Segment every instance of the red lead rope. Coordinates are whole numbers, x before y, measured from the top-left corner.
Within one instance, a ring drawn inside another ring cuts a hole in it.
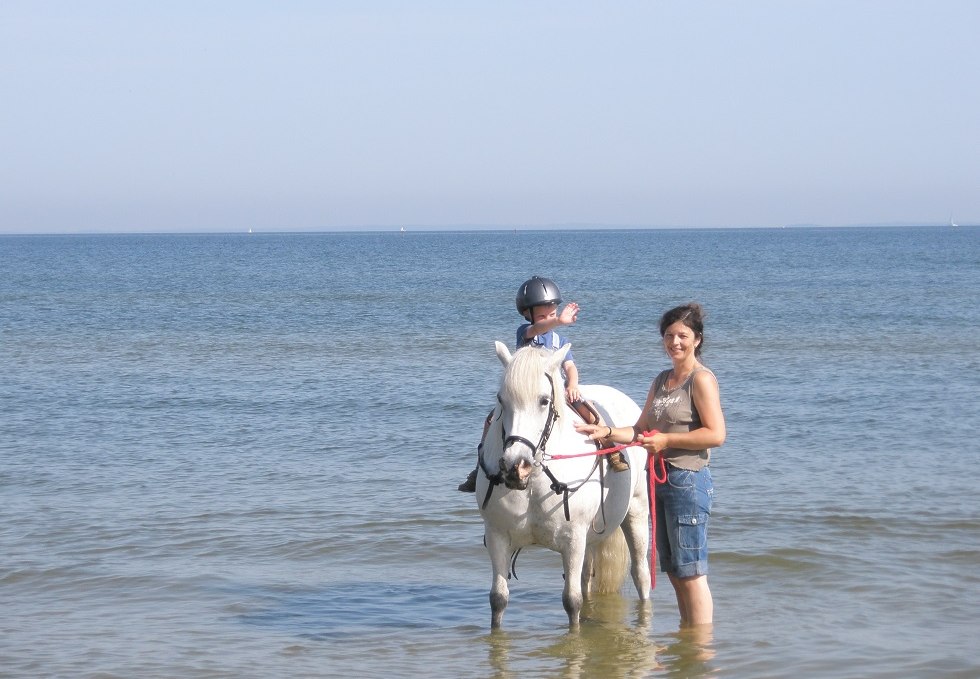
[[[650,559],[651,590],[656,588],[656,530],[657,522],[655,500],[656,484],[667,482],[667,473],[664,458],[648,451],[648,462],[647,466],[649,511],[651,523]],[[657,461],[660,461],[661,475],[657,476],[655,466]],[[654,431],[644,435],[653,435]]]
[[[650,547],[650,565],[651,589],[655,589],[656,583],[656,519],[655,494],[656,484],[666,483],[667,473],[664,458],[648,451],[647,475],[648,479],[648,498],[651,530]],[[551,459],[564,459],[600,455],[607,455],[635,445],[632,441],[628,444],[620,444],[610,447],[584,453],[563,455],[550,455]],[[646,437],[659,433],[658,430],[643,432],[642,436]],[[657,475],[655,467],[659,460],[661,475]]]

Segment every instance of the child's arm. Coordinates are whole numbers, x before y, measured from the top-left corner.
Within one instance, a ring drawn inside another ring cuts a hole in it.
[[[571,302],[564,307],[559,315],[553,318],[544,319],[529,326],[525,331],[525,338],[529,339],[547,332],[561,326],[574,324],[577,319],[577,314],[580,308],[577,303]]]
[[[566,382],[565,394],[568,401],[573,403],[581,399],[581,395],[579,389],[579,380],[577,367],[573,361],[564,361],[563,368],[565,372]]]

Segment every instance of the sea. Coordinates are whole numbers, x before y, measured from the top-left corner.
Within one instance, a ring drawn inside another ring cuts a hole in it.
[[[0,677],[499,677],[980,677],[980,464],[980,227],[877,227],[859,228],[430,231],[0,236]],[[490,566],[475,496],[455,489],[474,464],[483,419],[492,405],[502,372],[493,341],[512,345],[520,319],[513,304],[519,283],[533,275],[551,277],[582,311],[567,329],[583,384],[611,384],[642,404],[654,375],[670,365],[659,343],[658,317],[675,304],[696,300],[707,310],[703,359],[719,379],[729,437],[711,456],[716,499],[709,527],[713,626],[682,630],[669,581],[661,575],[650,605],[641,605],[632,586],[588,601],[579,630],[570,630],[561,603],[562,569],[559,555],[533,547],[520,553],[502,630],[490,630]]]

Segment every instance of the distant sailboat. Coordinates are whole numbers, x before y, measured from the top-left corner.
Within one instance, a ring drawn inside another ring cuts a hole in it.
[[[252,228],[250,226],[247,233],[252,234],[253,232]]]
[[[400,232],[403,233],[405,232],[405,228],[403,226],[400,228]]]
[[[950,215],[949,224],[952,227],[958,227],[958,223],[957,225],[953,220],[952,215]]]

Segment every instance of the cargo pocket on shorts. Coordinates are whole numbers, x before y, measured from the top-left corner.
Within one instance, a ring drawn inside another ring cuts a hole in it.
[[[706,543],[706,528],[709,515],[706,513],[699,513],[697,514],[679,516],[677,520],[678,524],[678,545],[680,549],[693,550],[699,550],[703,549]]]

